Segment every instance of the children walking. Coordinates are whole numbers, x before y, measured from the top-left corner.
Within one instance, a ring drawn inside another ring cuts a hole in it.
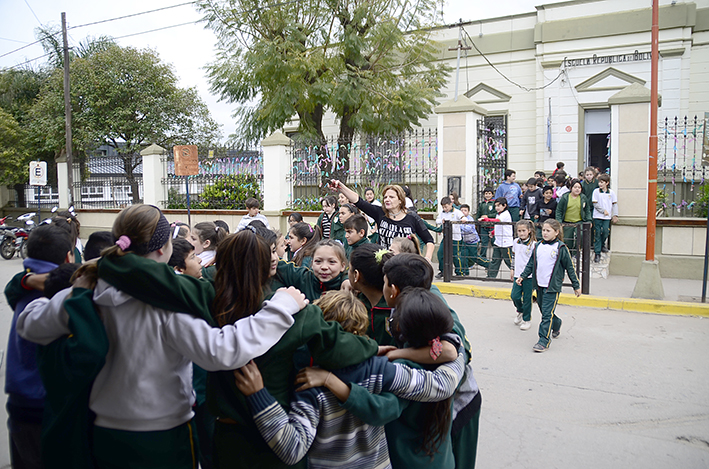
[[[562,223],[576,223],[591,222],[591,202],[583,195],[581,181],[574,179],[570,185],[570,192],[563,195],[558,201],[556,212],[556,220]],[[576,249],[576,227],[570,226],[564,227],[564,237],[567,241],[567,246],[572,250]]]
[[[563,235],[560,223],[554,219],[547,219],[542,226],[542,241],[537,243],[532,253],[532,257],[516,280],[516,284],[521,287],[524,279],[532,275],[537,292],[537,303],[541,312],[542,320],[538,330],[539,340],[533,347],[533,352],[543,352],[547,350],[552,340],[559,336],[562,323],[561,319],[556,316],[555,312],[565,273],[567,274],[572,284],[576,297],[581,296],[580,284],[576,274],[568,247],[563,242]]]
[[[537,178],[530,178],[527,182],[527,189],[523,194],[520,208],[520,212],[523,219],[531,220],[536,223],[539,219],[540,213],[540,204],[543,197],[542,190],[537,185]]]
[[[483,192],[483,196],[484,200],[479,204],[477,209],[476,218],[479,221],[483,221],[484,218],[495,218],[497,213],[494,206],[494,190],[490,187],[486,187]],[[493,226],[488,226],[482,225],[480,231],[479,256],[484,259],[488,259],[488,247],[490,243],[493,230]]]
[[[519,274],[523,271],[532,255],[536,240],[534,224],[529,220],[521,220],[516,224],[517,236],[513,244],[512,250],[514,257],[514,267],[511,271],[510,275],[512,280],[516,280],[515,273]],[[513,323],[519,326],[521,330],[528,330],[531,326],[532,292],[534,285],[531,275],[522,279],[521,286],[514,282],[511,293],[511,298],[517,310],[517,315]]]
[[[503,260],[508,267],[511,268],[510,249],[513,243],[513,233],[512,218],[508,210],[507,199],[503,197],[495,199],[495,209],[497,213],[497,219],[491,219],[487,218],[482,221],[487,221],[506,222],[511,224],[496,224],[494,227],[494,243],[493,256],[488,269],[488,278],[496,278],[498,274],[500,266]]]
[[[522,191],[519,185],[515,182],[516,176],[516,172],[511,169],[506,169],[504,174],[505,178],[505,182],[501,183],[498,187],[495,194],[495,198],[498,199],[502,197],[506,198],[512,220],[516,222],[520,219],[520,206],[522,194]]]
[[[479,257],[479,245],[480,239],[474,223],[468,223],[460,225],[462,240],[460,253],[461,267],[461,271],[463,275],[469,275],[471,267],[477,264],[487,269],[489,265],[489,261],[485,258]],[[466,204],[462,204],[460,209],[463,216],[462,220],[473,222],[476,220],[469,214],[470,207]]]
[[[460,221],[463,217],[462,212],[454,207],[452,201],[449,197],[443,197],[440,202],[442,210],[438,216],[436,222],[437,225],[442,225],[444,221]],[[462,239],[461,232],[461,224],[452,224],[452,258],[456,276],[462,276],[460,253],[460,247]],[[443,256],[443,243],[446,239],[442,240],[437,253],[439,271],[435,278],[443,278],[443,267],[444,263]]]
[[[598,188],[593,191],[592,199],[593,207],[593,223],[595,235],[594,251],[595,253],[594,262],[599,262],[601,258],[601,252],[607,252],[605,244],[609,234],[610,222],[616,223],[618,219],[617,197],[614,191],[609,188],[610,182],[610,176],[606,174],[601,174],[598,178]]]

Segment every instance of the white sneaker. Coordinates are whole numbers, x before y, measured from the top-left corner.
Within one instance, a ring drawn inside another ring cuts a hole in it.
[[[529,321],[522,321],[519,327],[520,327],[520,330],[529,330],[531,327],[531,322]]]
[[[518,313],[514,321],[515,326],[516,325],[520,325],[523,321],[523,315],[522,313]]]

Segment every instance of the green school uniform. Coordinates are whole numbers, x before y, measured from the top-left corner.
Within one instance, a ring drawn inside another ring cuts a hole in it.
[[[307,345],[315,363],[325,368],[335,369],[357,364],[375,355],[378,350],[377,344],[370,339],[346,333],[337,322],[326,322],[319,308],[309,305],[294,316],[295,323],[274,347],[256,360],[268,390],[287,411],[296,371],[293,366],[293,355],[300,346]],[[269,448],[258,431],[252,418],[246,400],[236,387],[232,371],[210,373],[208,378],[207,403],[212,414],[222,419],[227,418],[239,423],[233,424],[218,420],[215,430],[214,441],[215,448],[214,461],[215,467],[274,468],[286,467]],[[119,258],[103,259],[99,262],[99,276],[117,288],[140,300],[160,308],[172,311],[208,310],[214,297],[214,289],[210,282],[176,274],[169,266],[129,254]]]
[[[386,331],[386,325],[390,316],[392,308],[388,306],[383,296],[381,298],[376,305],[372,306],[370,302],[365,295],[359,293],[358,297],[365,305],[369,312],[369,316],[370,324],[367,330],[367,335],[376,341],[380,345],[396,345],[396,342],[392,336]]]
[[[42,426],[41,445],[42,460],[47,468],[55,467],[94,468],[89,436],[94,425],[88,405],[92,383],[104,365],[109,346],[107,335],[103,324],[93,305],[93,290],[74,289],[71,297],[65,301],[64,308],[69,317],[68,327],[72,335],[58,339],[48,345],[38,347],[37,358],[38,369],[46,390],[44,422]]]
[[[296,266],[294,263],[281,260],[278,264],[276,275],[272,278],[272,288],[275,292],[278,288],[292,286],[298,289],[305,295],[308,300],[313,301],[317,300],[325,291],[334,290],[339,290],[346,277],[342,272],[336,277],[326,282],[321,282],[309,268]]]
[[[582,192],[585,196],[588,201],[592,200],[593,191],[597,188],[599,188],[598,181],[599,180],[595,179],[590,183],[588,183],[585,179],[581,182],[582,188]]]
[[[343,225],[340,221],[338,213],[333,213],[331,220],[330,235],[330,239],[340,241],[343,245],[347,244],[345,236],[345,231]],[[317,219],[316,226],[319,226],[322,233],[322,221],[324,216],[324,212],[322,212]]]
[[[372,242],[369,238],[365,237],[362,238],[362,239],[351,245],[345,243],[344,247],[345,249],[346,255],[349,261],[352,252],[353,251],[358,247],[364,244],[371,244]]]

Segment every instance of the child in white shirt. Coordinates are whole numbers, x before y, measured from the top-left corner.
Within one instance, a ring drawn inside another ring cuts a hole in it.
[[[488,274],[488,278],[497,278],[502,259],[509,268],[511,268],[510,252],[513,241],[513,233],[512,218],[508,210],[507,198],[500,197],[495,200],[495,209],[499,216],[495,219],[488,219],[484,221],[506,222],[510,224],[496,224],[494,228],[494,242],[493,257],[490,263]]]
[[[601,174],[598,178],[598,183],[599,187],[593,191],[592,199],[593,207],[593,223],[595,234],[594,252],[595,252],[594,262],[599,262],[601,258],[601,252],[606,252],[605,243],[609,235],[610,222],[616,223],[618,219],[617,196],[609,187],[610,183],[610,177],[606,174]]]

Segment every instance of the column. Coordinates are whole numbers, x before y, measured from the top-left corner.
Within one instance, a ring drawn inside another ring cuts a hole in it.
[[[265,212],[278,212],[287,207],[292,190],[292,182],[290,181],[289,174],[291,169],[290,150],[293,141],[278,130],[261,142],[263,149],[263,164],[264,172],[263,176],[264,184],[263,204]]]
[[[166,198],[163,188],[162,179],[164,177],[162,159],[166,153],[165,149],[156,144],[153,144],[140,152],[142,157],[143,177],[143,200],[144,204],[154,205],[158,207],[164,208],[164,202]]]
[[[58,184],[59,200],[59,208],[68,208],[70,204],[70,200],[69,196],[72,189],[69,187],[68,180],[68,172],[69,170],[65,151],[63,151],[59,158],[56,159]]]

